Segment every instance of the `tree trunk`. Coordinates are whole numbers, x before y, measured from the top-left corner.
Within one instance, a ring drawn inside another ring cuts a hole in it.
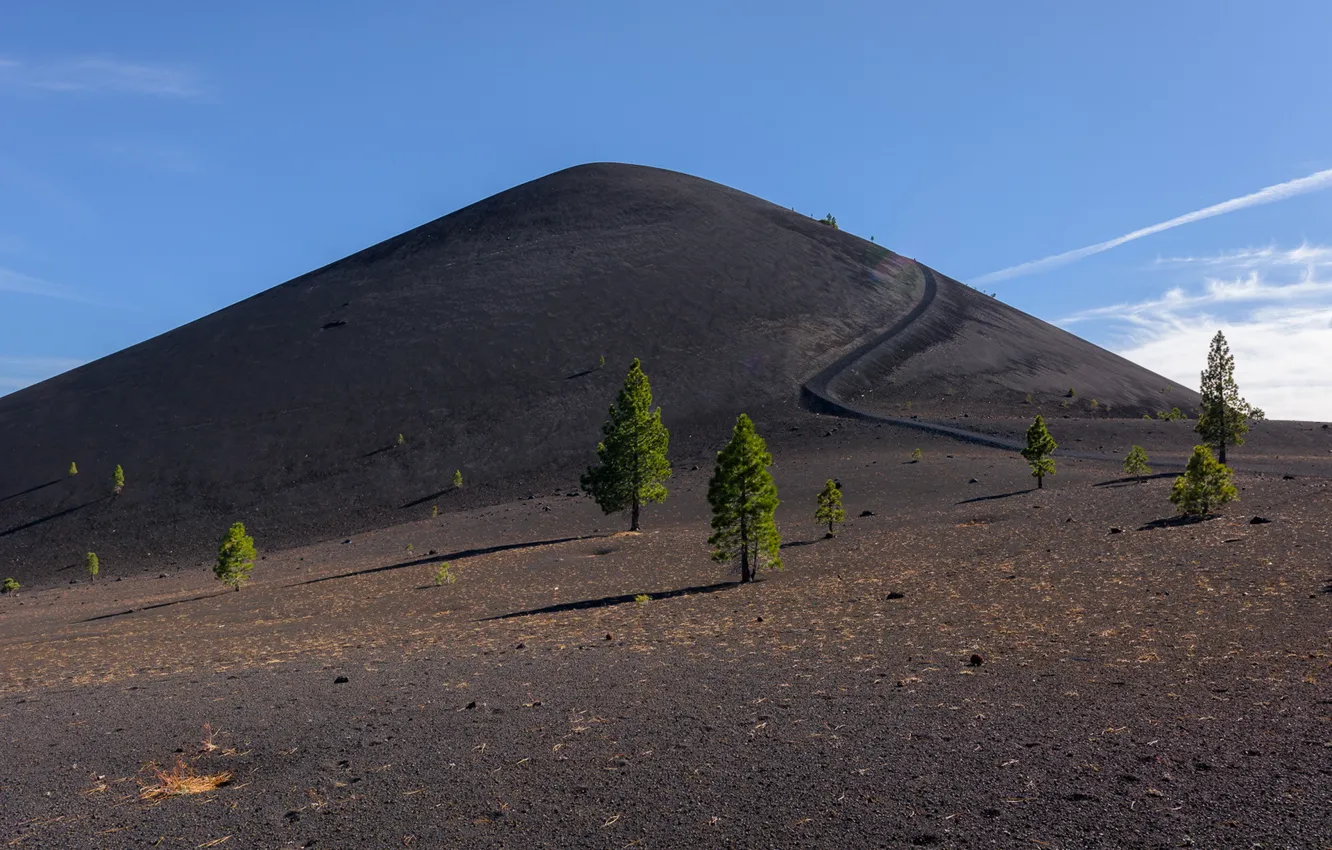
[[[1219,446],[1219,461],[1222,465],[1226,463],[1226,444],[1224,439],[1221,439]]]
[[[1042,474],[1037,476],[1038,482],[1038,489],[1043,489],[1043,478]]]
[[[631,517],[631,527],[630,531],[639,531],[639,527],[640,505],[637,493],[635,493],[632,500]]]
[[[742,583],[749,583],[752,579],[752,577],[746,519],[742,515],[740,524],[741,565],[742,575]]]

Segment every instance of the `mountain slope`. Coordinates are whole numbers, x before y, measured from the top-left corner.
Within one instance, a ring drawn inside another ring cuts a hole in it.
[[[708,458],[737,412],[768,410],[769,422],[805,416],[796,405],[804,382],[910,313],[927,294],[923,269],[890,251],[744,193],[687,175],[639,166],[596,164],[568,169],[508,190],[139,345],[0,399],[0,443],[10,456],[0,469],[0,571],[28,584],[67,575],[89,549],[100,552],[106,572],[198,562],[228,523],[241,518],[270,549],[416,516],[434,503],[447,510],[556,487],[567,491],[597,442],[598,427],[631,358],[643,358],[679,457]],[[890,384],[899,368],[923,388],[949,384],[992,406],[1018,400],[993,391],[992,366],[1030,355],[1051,332],[1064,335],[1043,383],[1058,387],[1070,371],[1094,393],[1097,379],[1129,405],[1166,385],[1159,377],[992,301],[991,311],[941,310],[939,297],[900,339],[913,341],[905,360],[877,350],[833,382],[862,395]],[[111,498],[110,470],[123,464],[128,487]],[[461,468],[468,486],[452,492],[447,482]],[[993,341],[1000,348],[975,349],[975,333]],[[953,283],[962,302],[982,297]],[[72,460],[82,474],[63,477]]]

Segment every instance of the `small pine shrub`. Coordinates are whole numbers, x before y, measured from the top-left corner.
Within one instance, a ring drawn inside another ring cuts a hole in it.
[[[1069,388],[1066,394],[1067,398],[1072,398],[1076,397],[1076,393],[1074,388]]]
[[[1175,480],[1170,497],[1180,513],[1186,516],[1201,517],[1208,515],[1214,508],[1237,499],[1237,490],[1231,482],[1232,471],[1214,458],[1209,447],[1200,445],[1195,447],[1186,468],[1186,472]]]
[[[256,554],[253,538],[247,535],[244,523],[237,522],[232,525],[220,544],[217,562],[214,568],[215,576],[225,585],[239,591],[242,584],[248,581]]]
[[[1031,405],[1034,403],[1033,394],[1028,392],[1025,397],[1025,402],[1027,405]]]
[[[71,462],[68,471],[68,475],[71,477],[78,475],[78,470],[77,466],[75,462]]]
[[[405,445],[406,439],[405,441],[405,437],[401,432],[397,436],[396,442],[397,446],[401,446]]]
[[[827,534],[830,538],[836,534],[835,526],[845,521],[845,512],[842,506],[842,494],[834,479],[827,479],[823,490],[818,494],[815,520],[821,524],[827,524],[828,528]]]
[[[125,476],[122,466],[118,464],[113,471],[113,493],[118,495],[123,491],[125,484]]]
[[[85,559],[86,567],[91,579],[95,580],[99,574],[100,570],[100,564],[98,556],[93,552],[88,552]]]
[[[413,553],[414,549],[413,544],[409,543],[406,546],[406,551],[409,555]]]
[[[599,359],[599,368],[605,369],[606,364],[606,359],[604,355],[601,355]]]
[[[819,220],[822,223],[831,227],[835,230],[839,229],[836,217],[829,213],[823,218]]]
[[[452,480],[453,488],[461,488],[463,485],[463,477],[460,470],[455,470]]]
[[[440,562],[434,576],[434,582],[436,586],[455,583],[457,579],[457,575],[452,569],[452,565],[448,562]]]
[[[637,594],[634,599],[635,603],[641,606],[648,604],[651,598],[648,594]]]
[[[437,518],[439,515],[439,509],[437,504],[432,507],[432,518]]]
[[[1151,473],[1151,469],[1148,463],[1149,459],[1145,451],[1141,446],[1133,445],[1124,462],[1123,469],[1126,474],[1133,476],[1141,477]]]
[[[916,447],[911,454],[911,460],[914,464],[914,462],[918,462],[923,458],[923,453],[921,449]]]
[[[1089,402],[1089,407],[1092,411],[1098,409],[1099,405],[1097,398],[1092,398]]]
[[[0,593],[5,593],[5,594],[17,591],[21,586],[18,581],[11,577],[7,577],[2,581],[0,581]]]

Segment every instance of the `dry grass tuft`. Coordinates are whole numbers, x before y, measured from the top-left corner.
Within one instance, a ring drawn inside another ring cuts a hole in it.
[[[154,801],[169,797],[193,795],[208,792],[227,784],[232,779],[232,773],[228,771],[211,774],[201,774],[182,758],[178,758],[174,767],[166,770],[151,766],[155,782],[141,787],[139,797],[145,801]]]

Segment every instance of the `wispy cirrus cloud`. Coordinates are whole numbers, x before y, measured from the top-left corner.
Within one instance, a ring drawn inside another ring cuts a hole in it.
[[[1332,420],[1332,371],[1325,365],[1332,360],[1332,247],[1304,244],[1292,249],[1264,248],[1230,252],[1213,256],[1161,258],[1156,265],[1195,278],[1191,282],[1171,287],[1158,297],[1083,310],[1060,321],[1081,331],[1093,324],[1107,331],[1115,352],[1186,385],[1196,386],[1211,336],[1219,329],[1225,333],[1236,358],[1237,378],[1247,398],[1264,409],[1273,418]]]
[[[1102,242],[1009,267],[985,274],[972,280],[973,285],[995,282],[1063,266],[1136,240],[1188,224],[1251,207],[1272,203],[1305,194],[1332,188],[1332,169],[1324,169],[1308,176],[1273,185],[1252,193],[1215,204]]]
[[[58,93],[110,93],[182,98],[195,97],[204,94],[194,73],[183,67],[92,57],[36,62],[0,57],[0,90],[5,88]]]
[[[56,357],[30,357],[0,356],[0,395],[20,389],[82,365],[87,361],[79,359]]]
[[[74,289],[47,281],[9,269],[0,267],[0,293],[9,293],[29,295],[75,301],[86,301],[87,299]]]

